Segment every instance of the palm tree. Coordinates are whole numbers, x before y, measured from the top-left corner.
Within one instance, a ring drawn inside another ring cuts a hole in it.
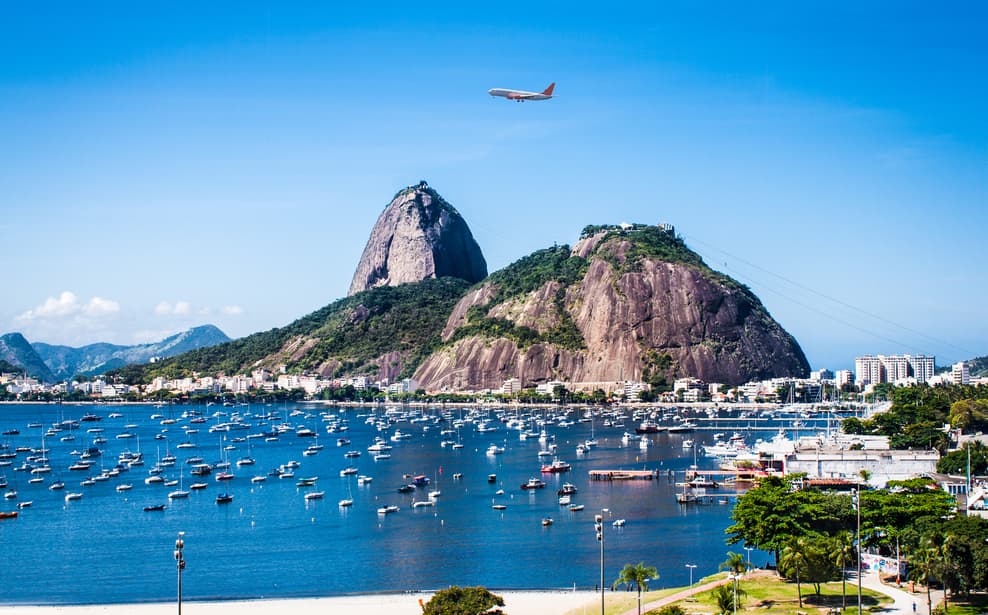
[[[635,586],[638,596],[638,615],[641,615],[641,594],[643,590],[648,591],[648,580],[658,579],[658,573],[656,567],[646,566],[642,561],[637,564],[626,564],[620,572],[617,580],[615,580],[612,587],[616,587],[622,584]]]
[[[725,615],[741,606],[742,599],[747,593],[743,590],[736,587],[734,592],[728,585],[720,585],[710,593],[720,613]]]
[[[841,531],[833,537],[830,547],[830,554],[833,559],[835,564],[841,569],[842,575],[842,610],[846,610],[846,569],[849,562],[853,561],[854,555],[853,537],[849,531]]]
[[[934,573],[934,569],[938,558],[935,548],[925,545],[929,544],[924,541],[924,545],[911,555],[910,560],[910,574],[914,576],[914,580],[918,581],[926,587],[928,608],[927,612],[932,614],[932,602],[930,586]]]
[[[742,574],[748,570],[749,566],[744,557],[740,554],[732,552],[727,552],[728,559],[721,563],[718,570],[727,570],[736,575]]]
[[[793,568],[795,572],[795,579],[797,584],[797,588],[799,608],[802,608],[800,572],[800,566],[806,564],[806,547],[805,540],[801,537],[791,536],[786,541],[780,555],[780,559],[778,563],[780,570],[786,568]]]

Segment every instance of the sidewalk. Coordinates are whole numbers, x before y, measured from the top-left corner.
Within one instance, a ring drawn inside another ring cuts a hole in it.
[[[898,588],[893,585],[882,583],[878,572],[869,572],[862,577],[862,586],[890,597],[894,600],[893,604],[884,608],[881,612],[893,615],[930,615],[927,608],[927,598],[925,590],[912,593],[903,588]],[[943,596],[942,592],[935,591],[931,593],[933,609],[941,602]],[[856,587],[857,579],[856,574],[852,572],[848,578],[848,583],[853,582]]]
[[[694,586],[686,590],[681,591],[658,600],[642,604],[641,611],[643,614],[653,610],[684,599],[696,594],[711,590],[721,585],[727,584],[731,581],[726,578]],[[621,614],[622,615],[637,615],[638,610],[637,606]]]

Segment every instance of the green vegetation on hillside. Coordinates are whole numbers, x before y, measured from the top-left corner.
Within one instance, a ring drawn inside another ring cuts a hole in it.
[[[254,334],[228,343],[189,352],[151,365],[129,366],[113,373],[129,383],[149,383],[158,376],[170,379],[190,376],[193,372],[210,375],[219,373],[232,374],[248,372],[262,360],[276,355],[291,341],[300,338],[317,340],[311,349],[295,363],[285,356],[281,361],[293,372],[316,368],[326,360],[337,360],[340,365],[336,372],[369,370],[375,367],[371,362],[387,352],[396,351],[404,355],[402,376],[410,374],[439,343],[439,335],[454,305],[470,286],[467,282],[451,277],[392,287],[384,286],[368,290],[337,301],[284,327]]]
[[[505,338],[514,341],[521,349],[537,343],[551,343],[563,348],[578,349],[585,347],[585,342],[574,321],[565,307],[565,289],[583,278],[589,262],[578,256],[571,255],[569,246],[563,245],[537,251],[490,275],[482,284],[492,285],[495,291],[490,301],[483,305],[470,307],[466,315],[466,323],[457,329],[449,344],[463,338],[475,335],[491,338]],[[559,286],[553,301],[559,323],[543,334],[529,327],[519,326],[505,319],[488,317],[487,313],[491,307],[532,292],[553,281],[558,282]]]
[[[0,373],[7,373],[20,374],[24,373],[24,369],[5,360],[0,359]]]
[[[944,455],[949,447],[949,438],[942,428],[944,424],[950,423],[955,428],[971,431],[988,429],[988,387],[957,385],[931,387],[924,384],[911,387],[881,387],[879,392],[887,395],[892,402],[891,408],[886,412],[875,415],[872,419],[862,421],[852,417],[843,422],[843,431],[853,434],[873,434],[889,436],[891,448],[899,449],[920,448],[934,448]]]

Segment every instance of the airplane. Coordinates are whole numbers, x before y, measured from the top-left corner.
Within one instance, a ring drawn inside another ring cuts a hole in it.
[[[503,97],[509,100],[514,100],[518,102],[523,102],[527,100],[547,100],[553,97],[553,91],[556,83],[551,83],[542,93],[521,91],[509,89],[492,88],[487,92],[492,96],[499,97]]]

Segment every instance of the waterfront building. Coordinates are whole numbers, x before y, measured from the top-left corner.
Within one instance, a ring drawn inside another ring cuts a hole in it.
[[[501,393],[505,395],[513,395],[519,393],[522,389],[522,384],[519,378],[510,378],[505,380],[501,388]]]
[[[808,479],[826,479],[853,482],[859,481],[863,469],[870,473],[869,484],[874,487],[881,487],[891,480],[902,480],[934,473],[940,456],[936,450],[893,450],[889,448],[888,438],[883,436],[841,435],[829,439],[809,438],[801,439],[790,453],[785,455],[783,465],[786,474],[806,473]]]

